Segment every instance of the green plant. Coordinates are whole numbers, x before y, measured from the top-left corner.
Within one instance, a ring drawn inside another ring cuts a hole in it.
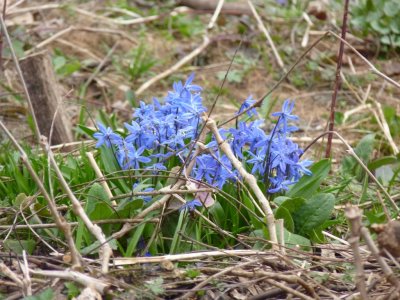
[[[130,80],[134,82],[149,74],[150,70],[157,64],[157,60],[153,56],[151,52],[144,42],[140,42],[140,43],[137,47],[133,49],[124,57],[123,61],[118,60],[114,61],[114,65],[121,71],[129,76]]]
[[[356,29],[360,30],[362,34],[366,35],[371,34],[378,35],[382,44],[389,46],[396,47],[400,47],[400,7],[397,0],[359,0],[352,6],[351,11],[352,16],[351,23],[354,27]]]
[[[54,55],[52,58],[53,65],[54,69],[58,75],[64,76],[68,76],[75,72],[80,70],[82,66],[79,60],[65,56],[59,49],[55,49],[54,51]]]

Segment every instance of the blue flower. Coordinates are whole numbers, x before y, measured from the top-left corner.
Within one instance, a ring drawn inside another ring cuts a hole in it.
[[[134,121],[132,121],[131,124],[125,123],[125,127],[127,128],[130,133],[125,139],[126,141],[130,143],[134,143],[140,136],[142,131],[142,129],[138,123]]]
[[[194,169],[195,179],[200,180],[204,180],[209,183],[212,184],[214,179],[214,177],[218,168],[218,163],[211,155],[207,154],[204,154],[197,157],[196,158],[196,165]]]
[[[276,125],[281,133],[286,134],[297,130],[297,127],[293,126],[288,126],[288,122],[290,121],[294,121],[298,120],[298,116],[294,115],[292,115],[292,113],[294,106],[294,101],[291,101],[288,99],[284,101],[281,112],[278,112],[272,113],[272,116],[277,117],[279,117],[277,125]]]
[[[142,162],[142,163],[146,163],[151,162],[151,159],[148,157],[140,155],[144,152],[145,148],[144,146],[143,146],[136,150],[134,146],[130,146],[129,149],[128,157],[129,159],[129,167],[133,167],[135,169],[139,169],[140,167],[139,163]]]
[[[159,172],[160,171],[164,171],[168,169],[161,163],[156,163],[152,165],[146,168],[146,169],[151,170],[152,170],[152,174],[158,174]]]
[[[98,140],[95,147],[98,148],[102,145],[104,144],[109,148],[110,148],[112,144],[116,144],[120,142],[122,139],[119,135],[114,133],[110,127],[106,127],[100,123],[98,123],[99,131],[101,132],[97,132],[93,134],[93,137]]]
[[[252,164],[253,164],[252,173],[252,174],[256,174],[257,171],[260,175],[264,175],[265,171],[265,162],[266,156],[265,158],[265,153],[260,153],[260,151],[256,154],[251,153],[253,152],[248,151],[248,153],[252,158],[247,160],[247,163]]]
[[[152,196],[150,195],[142,195],[138,197],[141,198],[142,198],[145,203],[147,203],[151,201],[152,200]],[[150,187],[148,187],[140,191],[145,192],[150,192],[154,191],[154,188]],[[139,184],[140,183],[135,183],[132,188],[134,190],[136,189]]]
[[[202,205],[202,204],[198,199],[194,199],[194,200],[186,202],[184,205],[183,204],[179,210],[180,211],[186,210],[193,211],[197,208],[195,207],[201,207]]]
[[[239,114],[251,107],[251,106],[257,102],[257,101],[252,98],[252,95],[250,95],[243,103],[240,107],[239,112],[236,114]],[[247,115],[250,117],[254,115],[255,116],[257,116],[257,112],[256,112],[255,108],[253,108],[247,111]]]

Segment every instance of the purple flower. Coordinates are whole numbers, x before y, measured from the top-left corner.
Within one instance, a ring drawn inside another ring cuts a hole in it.
[[[238,113],[236,114],[239,114],[246,110],[256,103],[256,100],[252,99],[252,95],[250,95],[243,103],[240,108]],[[250,117],[254,115],[255,116],[257,116],[257,112],[256,112],[255,108],[253,108],[247,111],[247,115]]]
[[[183,204],[179,210],[180,211],[186,210],[193,211],[197,208],[195,207],[201,207],[202,205],[202,204],[198,199],[194,199],[194,200],[186,202],[184,205]]]
[[[95,147],[98,148],[102,145],[104,144],[109,148],[110,148],[112,144],[116,144],[123,140],[122,139],[119,135],[114,133],[110,127],[106,127],[100,123],[98,123],[99,131],[101,132],[97,132],[93,134],[93,137],[98,140]]]

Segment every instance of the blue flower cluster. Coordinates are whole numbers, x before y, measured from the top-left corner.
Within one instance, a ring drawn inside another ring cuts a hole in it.
[[[124,136],[114,132],[108,127],[98,124],[99,130],[93,135],[97,140],[96,147],[113,147],[119,164],[124,169],[134,169],[145,168],[153,171],[166,170],[166,163],[169,158],[177,156],[183,162],[189,154],[187,146],[197,139],[202,123],[201,115],[207,110],[202,104],[201,92],[202,88],[192,83],[194,77],[193,73],[184,84],[180,82],[174,83],[173,90],[169,92],[162,103],[155,98],[152,104],[140,103],[140,107],[135,110],[131,124],[125,123],[126,132]],[[229,143],[236,156],[261,180],[267,183],[269,193],[275,193],[283,190],[287,190],[290,185],[298,181],[303,174],[312,174],[307,168],[311,165],[311,161],[306,160],[300,161],[302,150],[288,138],[292,132],[298,129],[289,123],[299,118],[292,114],[294,102],[286,100],[281,111],[273,114],[278,119],[273,131],[268,136],[262,128],[263,120],[251,120],[258,115],[254,108],[247,112],[248,120],[238,122],[234,128],[220,129],[221,133]],[[226,183],[236,181],[240,176],[224,153],[220,151],[212,136],[203,154],[197,156],[191,176],[197,180],[205,181],[209,184],[222,189]],[[238,113],[240,113],[253,105],[256,101],[250,97],[242,103]],[[199,203],[193,201],[194,207]]]

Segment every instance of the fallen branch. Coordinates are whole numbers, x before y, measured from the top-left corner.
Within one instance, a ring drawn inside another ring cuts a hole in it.
[[[209,251],[189,253],[170,255],[157,256],[145,257],[126,257],[114,258],[112,263],[116,266],[132,265],[140,263],[161,263],[167,261],[176,261],[187,260],[200,259],[214,257],[221,257],[260,256],[264,257],[268,255],[272,255],[271,252],[252,250],[217,250],[215,251]]]
[[[239,160],[237,159],[229,145],[225,141],[220,134],[217,126],[215,121],[210,118],[204,117],[203,119],[206,123],[206,125],[211,132],[214,136],[220,148],[225,154],[237,170],[244,180],[254,192],[262,207],[265,214],[268,228],[273,249],[278,249],[278,242],[275,224],[275,219],[272,210],[268,201],[258,185],[255,176],[247,172]]]
[[[271,47],[273,53],[278,64],[284,72],[287,72],[285,68],[284,64],[279,54],[271,37],[261,18],[257,12],[254,6],[251,1],[252,0],[247,1],[251,11],[255,18],[257,22],[259,29],[263,32],[267,39],[267,40]]]
[[[76,282],[87,287],[93,288],[100,293],[103,294],[107,291],[110,286],[110,284],[82,273],[70,270],[62,271],[35,270],[29,269],[30,274],[35,275],[47,277],[60,279],[69,280]]]
[[[26,224],[14,225],[16,224],[10,225],[0,225],[0,230],[19,229],[44,229],[57,227],[57,223],[44,223],[42,224]],[[159,222],[159,218],[154,218],[149,220],[141,219],[110,219],[91,221],[95,224],[111,224],[132,223],[136,223],[134,224],[146,222],[153,223],[157,223]],[[75,226],[79,225],[79,222],[69,222],[68,224],[71,226]],[[58,251],[53,251],[56,252]]]
[[[166,78],[167,77],[172,74],[179,69],[184,65],[189,62],[195,57],[199,55],[202,52],[210,45],[211,41],[207,36],[204,36],[202,44],[201,44],[191,52],[175,64],[163,72],[157,75],[141,85],[135,92],[136,96],[141,94],[151,86],[162,79]]]
[[[360,293],[361,299],[365,300],[369,299],[367,292],[365,281],[365,277],[362,259],[359,249],[359,244],[361,224],[362,215],[362,211],[357,206],[347,206],[345,211],[345,215],[348,220],[350,224],[351,230],[351,236],[349,242],[352,248],[354,257],[354,262],[356,269],[356,285],[357,289]]]
[[[42,137],[41,143],[42,149],[48,154],[48,158],[56,173],[61,185],[71,201],[73,210],[76,215],[81,218],[83,222],[91,233],[95,236],[102,246],[101,247],[100,256],[102,260],[102,272],[107,274],[108,270],[109,261],[112,254],[112,250],[110,245],[107,241],[104,234],[99,226],[95,225],[90,219],[85,212],[80,202],[75,196],[68,185],[63,176],[61,171],[58,166],[54,158],[54,156],[48,145],[46,137]]]
[[[176,3],[179,5],[186,6],[195,10],[199,10],[212,12],[216,10],[217,5],[219,4],[218,0],[181,0]],[[240,3],[232,3],[228,2],[223,4],[220,13],[222,14],[237,15],[241,15],[243,14],[248,15],[252,14],[247,5]]]

